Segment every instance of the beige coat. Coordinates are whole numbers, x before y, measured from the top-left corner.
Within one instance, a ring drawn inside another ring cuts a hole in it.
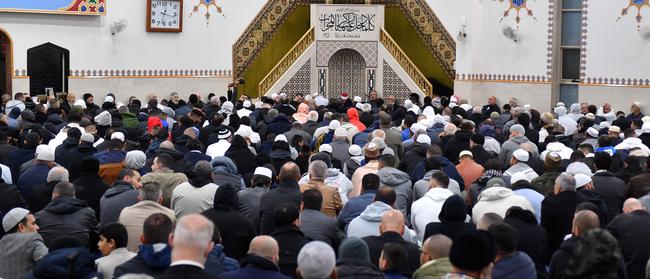
[[[146,218],[156,213],[161,213],[166,215],[175,223],[176,220],[174,211],[163,206],[153,201],[141,201],[134,205],[124,208],[120,214],[118,221],[126,227],[129,236],[128,240],[127,249],[132,252],[138,252],[138,247],[141,243],[140,238],[143,232],[143,225]]]
[[[156,182],[160,184],[162,189],[162,194],[163,200],[162,205],[168,208],[172,208],[170,206],[172,194],[175,188],[179,185],[183,183],[189,181],[185,174],[181,173],[174,173],[172,169],[165,168],[165,169],[144,175],[141,179],[141,183],[143,184],[151,182]]]
[[[352,177],[352,183],[353,187],[352,191],[347,195],[351,198],[354,197],[359,196],[362,190],[362,179],[364,175],[372,173],[376,175],[379,170],[379,160],[374,160],[369,162],[365,165],[357,169],[354,173]]]
[[[313,179],[308,182],[300,185],[300,189],[301,193],[309,189],[315,189],[319,191],[322,195],[323,199],[322,203],[321,212],[326,215],[335,218],[339,214],[343,207],[340,195],[337,188],[325,185],[323,180],[315,180]]]

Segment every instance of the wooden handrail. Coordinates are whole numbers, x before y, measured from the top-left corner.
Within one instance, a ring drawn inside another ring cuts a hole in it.
[[[405,53],[394,40],[386,30],[381,29],[380,37],[380,41],[389,52],[417,85],[422,91],[426,96],[432,96],[433,92],[433,87],[426,77],[415,65]]]
[[[259,84],[259,90],[258,92],[260,97],[266,95],[272,87],[286,72],[298,59],[304,52],[315,40],[315,34],[314,27],[311,27],[301,38],[287,53],[273,68],[262,80]]]

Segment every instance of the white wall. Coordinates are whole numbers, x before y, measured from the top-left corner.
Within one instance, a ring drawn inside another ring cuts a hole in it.
[[[106,16],[85,16],[0,13],[0,27],[8,32],[13,41],[14,69],[26,70],[26,50],[48,41],[70,50],[70,70],[230,70],[232,66],[232,45],[256,15],[266,1],[260,0],[230,1],[217,1],[223,8],[225,17],[211,9],[212,16],[208,27],[204,7],[199,7],[199,12],[190,16],[194,5],[199,0],[185,0],[183,33],[148,33],[145,28],[146,14],[146,0],[108,0]],[[171,84],[184,84],[184,82],[166,81],[159,79],[133,79],[125,83],[124,78],[114,79],[70,80],[70,90],[105,92],[129,85],[129,92],[142,93],[152,90],[167,94]],[[128,19],[129,25],[125,31],[114,36],[110,35],[109,26],[112,21],[119,18]],[[25,79],[16,81],[14,92],[24,89]],[[218,78],[214,74],[209,83],[216,87],[223,78]],[[203,91],[208,87],[191,87]],[[157,87],[162,84],[168,84],[167,86]],[[180,91],[186,95],[192,93]],[[192,88],[177,88],[177,90]]]
[[[588,2],[586,22],[587,30],[584,49],[586,50],[585,80],[590,79],[614,79],[614,81],[591,82],[594,83],[613,84],[628,84],[627,79],[643,80],[646,86],[645,80],[650,78],[650,41],[644,40],[640,37],[636,19],[637,7],[630,8],[627,15],[617,19],[620,15],[620,11],[627,5],[629,1],[605,1],[589,0]],[[640,26],[650,25],[650,6],[645,6],[642,11],[643,20]],[[645,101],[650,103],[650,94]],[[617,78],[622,80],[616,82]],[[622,83],[623,78],[626,82]]]

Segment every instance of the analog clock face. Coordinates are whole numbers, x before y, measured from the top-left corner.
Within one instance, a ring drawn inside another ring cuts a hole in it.
[[[181,18],[182,14],[180,1],[160,0],[152,0],[151,3],[151,19],[149,24],[152,28],[173,29],[178,29],[180,26]]]

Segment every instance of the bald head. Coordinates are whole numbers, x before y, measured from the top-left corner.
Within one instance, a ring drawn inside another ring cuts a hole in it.
[[[175,148],[174,144],[170,141],[165,141],[160,144],[160,148],[169,149],[170,149],[174,150]]]
[[[638,199],[632,198],[626,200],[623,206],[623,212],[626,214],[639,210],[645,210],[645,207]]]
[[[437,234],[427,238],[423,244],[422,249],[424,256],[427,256],[421,258],[421,265],[429,261],[445,257],[449,257],[451,247],[453,242],[450,238],[446,236],[441,234]]]
[[[574,236],[578,236],[587,231],[591,229],[600,228],[600,223],[599,218],[597,214],[590,210],[581,210],[576,213],[574,217],[573,223],[573,227],[572,232]]]
[[[405,219],[403,214],[399,211],[395,210],[390,210],[383,214],[382,220],[380,226],[380,233],[389,232],[395,232],[401,235],[404,230]]]
[[[254,238],[251,242],[249,247],[248,254],[252,254],[266,258],[273,261],[274,263],[278,263],[278,259],[279,247],[277,241],[273,238],[269,236],[264,235],[258,236]]]
[[[298,166],[295,163],[291,162],[286,162],[282,167],[280,171],[279,177],[280,181],[284,181],[293,180],[298,181],[300,178],[300,170]]]

